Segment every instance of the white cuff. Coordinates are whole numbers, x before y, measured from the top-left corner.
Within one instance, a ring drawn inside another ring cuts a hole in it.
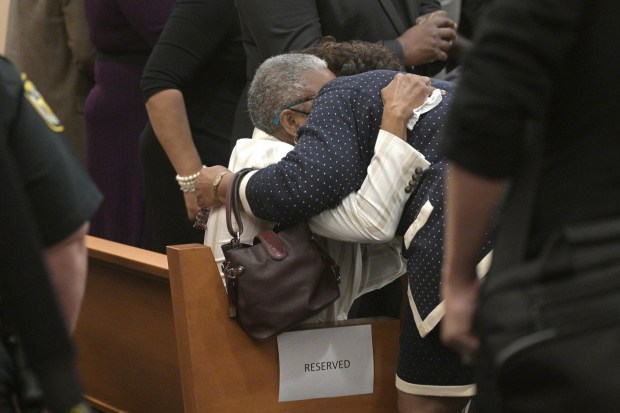
[[[380,128],[375,145],[375,156],[380,155],[384,159],[391,159],[398,162],[405,170],[414,171],[416,167],[420,167],[425,171],[430,165],[423,154],[413,147],[406,141],[391,133]],[[407,181],[411,178],[407,175]]]
[[[244,212],[253,217],[255,217],[251,210],[248,200],[246,196],[246,188],[249,178],[254,174],[259,171],[251,171],[245,175],[242,179],[240,183],[239,190],[239,198],[242,204]]]

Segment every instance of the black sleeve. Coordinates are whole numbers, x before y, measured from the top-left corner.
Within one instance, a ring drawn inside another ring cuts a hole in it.
[[[429,13],[440,10],[442,9],[441,4],[439,0],[422,0],[421,2],[420,11],[420,15],[428,14]]]
[[[460,19],[458,29],[459,33],[469,39],[472,39],[479,29],[484,14],[490,5],[494,0],[462,0]]]
[[[444,133],[443,150],[452,161],[475,173],[497,178],[506,178],[515,172],[523,155],[523,129],[526,119],[544,119],[551,98],[554,77],[564,69],[568,53],[575,43],[577,28],[584,13],[585,1],[550,0],[543,3],[536,0],[505,1],[497,0],[490,8],[481,29],[480,36],[464,63],[462,75]]]
[[[145,99],[162,90],[169,89],[176,89],[181,90],[189,84],[203,64],[230,36],[235,35],[231,31],[235,26],[231,21],[238,25],[238,16],[233,1],[227,0],[212,1],[178,0],[166,25],[146,65],[141,82],[141,86]]]
[[[322,37],[321,23],[315,0],[288,0],[284,1],[248,0],[236,0],[237,6],[242,21],[249,31],[258,48],[263,55],[261,60],[289,51],[302,49],[311,45]]]
[[[59,242],[78,229],[93,216],[101,201],[102,196],[81,164],[73,154],[66,141],[60,133],[62,127],[36,90],[33,84],[27,80],[23,84],[16,71],[4,61],[1,67],[4,72],[11,71],[11,85],[17,108],[16,114],[8,141],[8,146],[14,155],[20,178],[31,205],[37,230],[41,236],[43,245],[48,246]]]

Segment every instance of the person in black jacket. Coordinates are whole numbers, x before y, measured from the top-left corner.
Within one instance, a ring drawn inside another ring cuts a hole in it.
[[[480,281],[474,276],[474,259],[479,249],[483,233],[495,219],[497,206],[508,186],[524,168],[530,169],[531,145],[526,138],[527,125],[534,121],[545,130],[532,141],[540,145],[541,167],[533,194],[533,205],[526,243],[526,260],[532,260],[544,254],[549,242],[573,225],[620,218],[620,170],[617,166],[620,155],[617,116],[620,112],[620,102],[617,75],[620,71],[620,45],[615,41],[620,35],[617,19],[620,14],[620,4],[617,0],[571,1],[504,0],[494,2],[488,11],[476,43],[462,69],[462,77],[446,127],[443,150],[451,162],[447,198],[446,255],[442,286],[447,308],[442,330],[443,340],[468,357],[477,352],[479,412],[546,412],[619,411],[618,384],[605,373],[620,371],[620,361],[616,344],[597,339],[597,335],[591,331],[577,351],[565,351],[548,341],[512,342],[510,347],[523,349],[536,343],[538,352],[553,350],[570,364],[572,360],[591,361],[588,367],[602,380],[594,385],[597,395],[589,388],[582,386],[583,377],[575,377],[563,370],[532,362],[522,350],[517,366],[511,370],[510,386],[495,389],[496,358],[479,343],[487,342],[489,335],[503,333],[503,329],[474,325],[474,315],[483,303],[479,301]],[[567,319],[575,318],[583,326],[593,325],[594,319],[567,311]],[[504,249],[499,242],[495,251],[497,265],[514,244]],[[545,289],[544,283],[535,281],[519,281],[524,287]],[[532,304],[531,308],[514,307],[514,314],[538,309],[544,307]],[[515,276],[503,272],[505,285],[515,284]],[[616,323],[610,329],[618,338],[620,326]],[[495,406],[497,394],[507,408]],[[496,297],[496,292],[487,291],[487,302]],[[585,358],[584,353],[595,354],[598,361]],[[518,315],[511,326],[519,332]],[[503,215],[499,220],[500,230],[506,227]],[[583,307],[594,305],[584,298]],[[507,198],[507,206],[514,206],[512,198]],[[489,278],[503,274],[491,271]],[[610,316],[602,312],[594,318]]]
[[[3,190],[3,198],[0,205],[0,296],[3,342],[0,346],[0,409],[4,412],[14,411],[12,405],[13,393],[21,394],[19,386],[20,380],[12,374],[26,371],[17,367],[16,359],[8,356],[14,353],[16,342],[20,343],[28,363],[42,391],[39,408],[46,407],[55,412],[85,412],[87,408],[83,401],[81,384],[74,368],[75,354],[68,334],[75,327],[85,286],[87,259],[85,240],[89,220],[101,202],[101,195],[86,173],[61,134],[63,127],[30,80],[22,78],[6,59],[0,58],[0,158],[0,184]]]
[[[440,71],[456,36],[456,24],[442,11],[439,0],[237,0],[247,58],[247,75],[250,82],[259,65],[269,57],[291,51],[296,51],[313,45],[325,36],[333,36],[337,41],[358,40],[381,43],[398,57],[409,72],[421,75],[430,76]],[[253,127],[247,113],[245,92],[236,114],[233,135],[235,139],[251,137]]]

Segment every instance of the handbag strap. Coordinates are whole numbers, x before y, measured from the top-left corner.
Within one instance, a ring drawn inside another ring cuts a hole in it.
[[[542,139],[544,131],[543,122],[537,119],[530,119],[525,124],[524,138],[525,144],[525,150],[524,157],[527,161],[519,170],[514,179],[504,203],[501,221],[497,233],[494,250],[493,270],[501,270],[510,267],[522,261],[526,257],[527,243],[532,221],[535,194],[542,165],[542,158],[543,150]]]
[[[248,173],[254,169],[251,168],[244,168],[235,173],[234,174],[227,189],[226,216],[227,229],[233,238],[238,240],[243,231],[243,223],[241,217],[239,206],[239,188],[242,178]],[[238,230],[233,229],[232,218],[233,214],[237,223]]]

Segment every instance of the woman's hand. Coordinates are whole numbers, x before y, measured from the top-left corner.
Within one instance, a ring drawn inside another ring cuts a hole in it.
[[[477,351],[479,346],[479,340],[474,331],[473,325],[479,290],[479,281],[473,273],[470,277],[462,277],[468,281],[460,281],[462,278],[456,277],[460,282],[443,280],[442,285],[442,294],[444,299],[445,309],[445,314],[442,320],[441,327],[441,339],[445,345],[454,349],[460,353],[464,362],[470,361]]]
[[[186,208],[187,212],[188,219],[193,222],[195,219],[197,214],[200,209],[195,193],[191,192],[184,192],[183,195]]]
[[[381,91],[381,95],[384,107],[381,128],[399,137],[406,141],[406,124],[413,114],[413,110],[422,105],[428,96],[432,93],[435,88],[430,85],[430,78],[406,73],[398,73],[386,87]]]
[[[228,186],[233,174],[232,173],[228,173],[222,176],[218,188],[217,195],[214,191],[213,184],[217,176],[223,171],[227,171],[226,167],[217,165],[217,166],[203,168],[195,184],[195,193],[198,205],[202,208],[213,208],[222,205],[226,199]]]

